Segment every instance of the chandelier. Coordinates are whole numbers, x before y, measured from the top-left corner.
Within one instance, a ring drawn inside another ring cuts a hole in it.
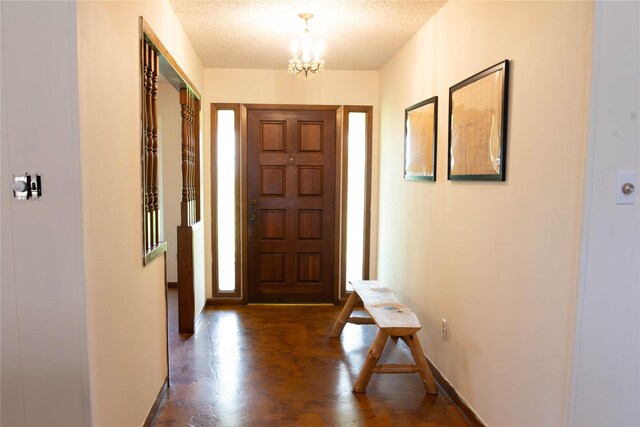
[[[289,61],[289,65],[288,69],[290,73],[295,74],[300,78],[306,80],[312,78],[317,74],[324,69],[325,60],[321,59],[322,42],[318,40],[314,46],[308,27],[308,21],[315,15],[308,13],[302,13],[297,16],[304,20],[305,26],[304,32],[300,40],[294,39],[291,44],[291,49],[292,57]]]

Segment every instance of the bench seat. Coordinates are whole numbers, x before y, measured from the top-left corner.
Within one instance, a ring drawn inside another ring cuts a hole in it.
[[[363,324],[376,324],[379,329],[375,339],[368,351],[364,364],[353,388],[354,392],[364,392],[373,373],[419,373],[428,393],[437,395],[437,389],[416,333],[421,327],[416,315],[410,308],[398,301],[393,290],[384,286],[379,281],[352,281],[354,291],[350,296],[334,325],[330,337],[340,337],[346,323]],[[396,342],[399,338],[406,343],[411,351],[416,365],[396,364],[378,364],[379,359],[390,336]],[[352,317],[351,315],[358,301],[362,301],[365,310],[370,317]]]

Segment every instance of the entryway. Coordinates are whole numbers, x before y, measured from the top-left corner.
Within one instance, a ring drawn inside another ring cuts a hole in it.
[[[371,107],[340,106],[235,104],[211,104],[212,136],[212,206],[214,303],[336,303],[346,298],[347,281],[369,278],[369,253],[371,154]]]

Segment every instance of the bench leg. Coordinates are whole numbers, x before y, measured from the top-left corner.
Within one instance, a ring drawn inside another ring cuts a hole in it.
[[[367,356],[362,368],[353,388],[353,392],[365,392],[366,388],[368,384],[374,369],[376,366],[389,337],[389,335],[381,330],[379,330],[375,338],[368,351]]]
[[[430,369],[417,336],[415,333],[407,336],[401,336],[402,340],[406,343],[411,350],[422,380],[425,386],[427,393],[437,395],[437,389]]]
[[[334,338],[340,336],[348,320],[352,313],[359,298],[356,292],[352,292],[346,302],[340,314],[335,323],[329,336]]]

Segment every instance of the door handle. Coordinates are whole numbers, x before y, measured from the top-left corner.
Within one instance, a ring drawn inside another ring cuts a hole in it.
[[[251,222],[255,222],[257,218],[258,217],[254,214],[251,214],[249,217],[249,221]]]
[[[249,202],[249,203],[251,206],[255,206],[257,204],[256,199],[251,199]]]
[[[623,185],[621,190],[623,194],[628,195],[632,194],[634,192],[635,188],[635,186],[631,183],[628,182]]]

